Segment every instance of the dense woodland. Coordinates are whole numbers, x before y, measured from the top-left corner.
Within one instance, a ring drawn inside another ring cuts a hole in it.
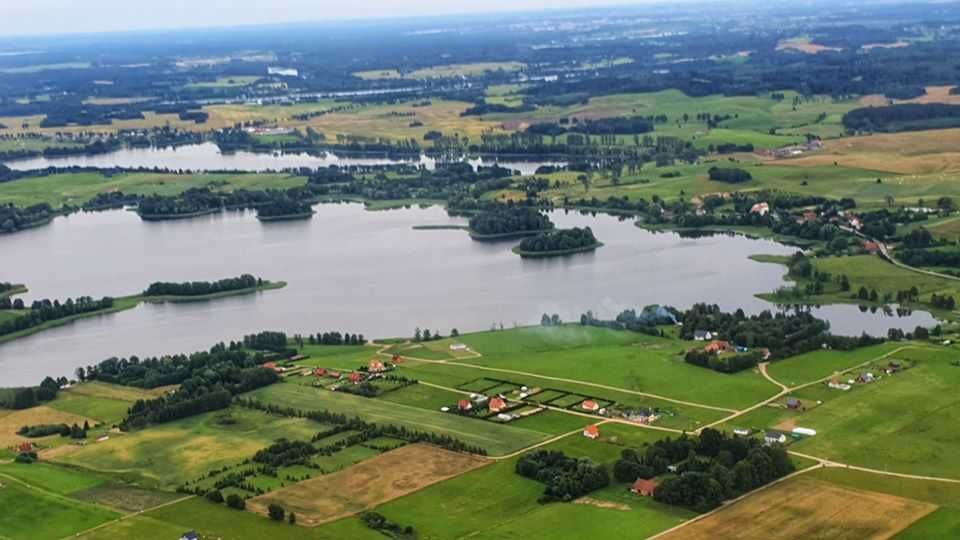
[[[527,206],[507,206],[499,205],[489,210],[473,216],[469,221],[470,231],[478,235],[504,235],[536,232],[553,229],[554,225],[549,218],[536,208]]]
[[[735,436],[708,428],[698,436],[685,434],[676,439],[668,438],[638,449],[629,448],[622,450],[621,459],[614,464],[613,474],[618,482],[632,483],[639,478],[648,479],[657,477],[660,481],[654,492],[654,499],[662,503],[686,507],[699,512],[706,512],[719,506],[723,501],[735,498],[793,472],[795,468],[784,447],[764,445],[762,440]]]
[[[558,501],[568,502],[594,491],[608,486],[610,482],[609,471],[585,458],[572,458],[559,451],[537,450],[526,454],[517,461],[515,468],[516,474],[533,479],[545,484],[544,492],[538,501],[545,503]]]
[[[157,282],[150,284],[144,292],[144,296],[150,297],[155,296],[202,296],[227,292],[251,289],[264,285],[265,281],[248,273],[234,278],[227,278],[212,282],[207,281],[185,282],[180,283],[172,282]]]
[[[96,300],[90,297],[79,297],[75,299],[69,298],[62,302],[58,300],[36,300],[26,307],[21,299],[0,298],[0,309],[14,309],[22,312],[16,317],[0,322],[0,336],[11,334],[36,327],[46,323],[80,315],[110,309],[114,304],[114,298],[106,297]]]
[[[580,250],[598,246],[599,242],[589,227],[576,228],[552,231],[525,238],[517,245],[517,251],[522,254],[548,254],[554,252],[567,252]]]
[[[845,114],[843,118],[843,124],[848,130],[856,132],[895,132],[913,130],[938,129],[956,127],[960,126],[960,105],[933,103],[927,104],[907,103],[881,107],[872,107],[856,109]]]

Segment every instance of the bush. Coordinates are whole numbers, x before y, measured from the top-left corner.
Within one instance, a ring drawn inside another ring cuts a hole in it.
[[[227,506],[234,509],[241,510],[245,509],[245,500],[241,497],[235,493],[229,495],[226,499]]]
[[[224,498],[220,490],[213,490],[208,492],[207,492],[205,496],[207,500],[215,503],[220,504],[224,502]]]
[[[271,503],[268,507],[268,514],[270,518],[275,521],[283,521],[285,516],[285,511],[283,507],[275,503]]]

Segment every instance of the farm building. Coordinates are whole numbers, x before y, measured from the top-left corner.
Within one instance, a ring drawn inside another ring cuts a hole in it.
[[[718,354],[732,350],[729,342],[720,340],[715,340],[710,343],[704,347],[704,351],[708,353],[714,353]]]
[[[383,362],[377,359],[371,359],[368,365],[368,371],[371,373],[379,373],[385,371],[386,367]]]
[[[817,435],[817,431],[810,428],[798,427],[792,430],[792,433],[803,436],[810,437]]]
[[[394,364],[398,364],[402,363],[402,359],[400,355],[398,354],[394,354],[392,358],[392,363]]]
[[[737,428],[733,430],[734,434],[741,437],[746,437],[751,435],[752,434],[752,430],[751,429],[743,428]]]
[[[631,492],[639,495],[649,497],[653,495],[659,483],[656,479],[637,479],[632,485],[630,489]]]
[[[357,372],[352,372],[349,376],[349,381],[352,383],[356,384],[363,381],[363,376],[361,373]]]
[[[600,405],[596,401],[590,400],[586,400],[581,403],[581,409],[591,412],[595,412],[600,410]]]
[[[846,391],[851,389],[850,385],[842,382],[835,376],[828,384],[828,388]]]
[[[583,436],[591,439],[595,439],[599,438],[600,434],[599,429],[597,425],[591,425],[585,428],[583,432]]]
[[[505,400],[499,397],[491,398],[488,405],[489,410],[494,413],[498,413],[502,411],[507,408],[507,404]]]
[[[282,373],[286,370],[282,367],[278,366],[276,362],[267,362],[261,365],[263,368],[272,370],[277,373]]]
[[[450,345],[450,350],[456,352],[468,351],[468,346],[462,343],[455,343]]]
[[[30,442],[23,442],[17,446],[17,453],[28,453],[34,451],[34,445]]]
[[[770,445],[775,444],[785,444],[787,440],[786,434],[782,432],[776,431],[766,431],[764,439],[766,444]]]
[[[753,205],[750,211],[753,214],[757,214],[761,216],[764,216],[768,214],[770,210],[769,204],[765,202],[761,202]]]
[[[872,254],[876,254],[876,253],[880,252],[880,247],[877,242],[869,241],[865,241],[863,245],[864,249],[868,252]]]
[[[699,341],[706,341],[712,339],[715,335],[715,333],[709,331],[701,330],[696,330],[694,333],[694,340]]]
[[[458,401],[458,410],[463,411],[468,411],[472,410],[473,406],[472,402],[467,399],[462,399]]]
[[[788,397],[786,400],[786,404],[787,408],[794,410],[800,409],[802,406],[802,402],[796,398]]]
[[[316,368],[314,371],[314,375],[318,377],[323,377],[327,376],[328,372],[326,368]]]
[[[334,379],[340,379],[342,375],[341,372],[337,371],[328,371],[328,376]]]

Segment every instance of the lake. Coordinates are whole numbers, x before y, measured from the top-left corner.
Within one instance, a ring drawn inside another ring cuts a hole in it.
[[[46,375],[71,375],[77,366],[91,364],[111,356],[148,355],[193,351],[261,330],[284,330],[290,334],[335,331],[362,333],[368,337],[411,336],[416,326],[448,334],[453,327],[465,332],[538,323],[543,312],[556,313],[569,322],[590,308],[600,317],[612,317],[624,309],[658,303],[684,308],[698,302],[716,303],[728,311],[742,308],[750,314],[775,307],[752,296],[782,286],[784,267],[748,260],[751,253],[790,254],[794,249],[771,241],[721,235],[691,239],[672,233],[652,233],[608,215],[591,216],[555,210],[550,216],[559,227],[590,226],[605,246],[595,252],[556,259],[526,260],[510,252],[515,242],[482,243],[471,240],[463,230],[413,230],[416,225],[464,225],[438,207],[369,212],[361,204],[324,204],[311,220],[263,224],[250,212],[233,212],[177,221],[144,222],[133,212],[119,210],[57,218],[48,226],[0,237],[0,252],[4,253],[2,281],[26,283],[32,290],[24,299],[133,294],[155,281],[213,280],[245,273],[290,283],[284,289],[202,303],[143,305],[127,312],[83,320],[0,346],[0,386],[36,384]],[[929,314],[916,312],[904,319],[860,312],[856,306],[829,306],[813,311],[830,322],[835,333],[858,335],[863,331],[883,335],[893,326],[909,329],[936,323]]]
[[[430,170],[435,169],[438,163],[437,159],[422,155],[415,159],[395,159],[379,156],[359,157],[338,155],[332,152],[319,156],[302,153],[258,153],[245,151],[223,154],[214,142],[173,147],[145,148],[128,148],[102,154],[49,157],[40,157],[7,161],[6,165],[15,170],[30,170],[54,167],[141,168],[163,168],[176,170],[209,171],[231,170],[257,172],[305,167],[312,168],[337,166],[377,166],[402,164],[423,166]],[[518,161],[485,159],[481,158],[464,159],[474,167],[497,164],[531,176],[541,165],[561,165],[565,163],[546,161]]]

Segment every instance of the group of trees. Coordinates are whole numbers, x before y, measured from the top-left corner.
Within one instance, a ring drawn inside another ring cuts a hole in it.
[[[250,289],[264,285],[264,280],[249,274],[244,274],[238,277],[222,279],[214,282],[205,281],[176,283],[172,282],[154,282],[144,291],[144,296],[201,296],[239,290]]]
[[[557,136],[572,133],[576,133],[588,135],[641,134],[653,132],[655,122],[666,122],[666,117],[623,116],[598,119],[588,119],[584,121],[564,124],[560,123],[543,123],[533,124],[526,129],[527,133],[549,136]]]
[[[517,247],[518,253],[541,254],[555,252],[560,253],[594,247],[599,244],[590,227],[579,228],[575,227],[571,229],[564,229],[542,233],[523,239]]]
[[[278,352],[285,352],[288,348],[288,337],[284,332],[278,331],[263,331],[255,334],[245,335],[243,338],[243,347],[254,350]]]
[[[656,305],[647,305],[638,314],[636,310],[631,308],[623,311],[612,320],[603,320],[596,317],[591,309],[580,316],[580,325],[591,326],[621,330],[628,330],[657,336],[661,335],[658,325],[674,324],[679,313],[673,308]]]
[[[308,335],[308,342],[312,345],[362,345],[366,343],[363,334],[358,334],[335,332],[319,332],[315,334]]]
[[[544,492],[538,502],[545,503],[557,501],[568,502],[594,491],[609,486],[610,476],[606,469],[585,458],[572,458],[559,451],[537,450],[521,456],[515,467],[516,474],[533,479],[545,484]]]
[[[773,357],[782,358],[822,348],[825,345],[838,350],[851,350],[858,347],[876,344],[883,340],[865,335],[858,338],[833,335],[829,333],[829,326],[827,322],[817,318],[807,311],[779,312],[775,314],[765,310],[756,315],[748,316],[741,310],[731,313],[723,312],[717,305],[697,304],[683,314],[680,335],[683,339],[693,339],[696,330],[714,331],[720,338],[741,346],[750,348],[763,347],[769,349]]]
[[[396,540],[414,540],[418,537],[416,531],[412,526],[408,525],[404,526],[389,520],[384,516],[376,512],[370,511],[365,511],[360,514],[360,519],[366,526],[383,534],[387,537]]]
[[[745,353],[729,354],[720,354],[712,353],[699,349],[692,349],[685,354],[685,362],[694,365],[707,368],[724,373],[734,373],[756,367],[763,359],[763,355],[758,351],[749,351]]]
[[[18,207],[11,203],[0,204],[0,233],[12,233],[44,224],[49,221],[58,214],[49,204],[43,203],[32,205],[25,207]]]
[[[469,220],[470,231],[478,235],[505,235],[517,233],[528,233],[553,229],[554,225],[549,218],[534,207],[515,205],[498,205],[493,208],[476,215]]]
[[[114,304],[113,298],[107,297],[97,300],[90,297],[79,297],[75,299],[68,299],[62,303],[58,300],[36,300],[30,305],[29,310],[24,311],[17,316],[0,323],[0,336],[14,333],[32,328],[48,322],[112,308]],[[23,309],[24,305],[20,299],[12,300],[8,298],[0,300],[0,309],[5,309],[3,305],[8,304],[7,308]]]
[[[55,379],[51,377],[46,377],[39,386],[0,389],[0,408],[18,410],[30,408],[38,404],[51,401],[55,399],[60,389],[68,384],[67,378],[63,377]]]
[[[667,504],[687,507],[699,512],[705,512],[716,508],[724,501],[741,495],[793,472],[794,467],[784,447],[764,445],[759,439],[737,437],[707,427],[699,436],[684,434],[676,439],[668,438],[646,446],[642,449],[625,448],[613,469],[615,479],[620,482],[631,483],[640,478],[663,477],[654,492],[655,500]]]
[[[708,173],[710,180],[728,183],[743,183],[752,180],[752,175],[748,172],[739,168],[723,168],[714,166],[709,169]]]
[[[307,216],[312,214],[311,200],[299,200],[289,197],[278,197],[265,204],[257,207],[257,215],[261,218],[272,218],[302,216]]]
[[[29,438],[38,438],[58,434],[63,437],[69,437],[75,439],[85,439],[90,428],[89,423],[85,420],[82,427],[75,423],[71,425],[63,424],[46,424],[23,426],[17,431],[17,434]]]

